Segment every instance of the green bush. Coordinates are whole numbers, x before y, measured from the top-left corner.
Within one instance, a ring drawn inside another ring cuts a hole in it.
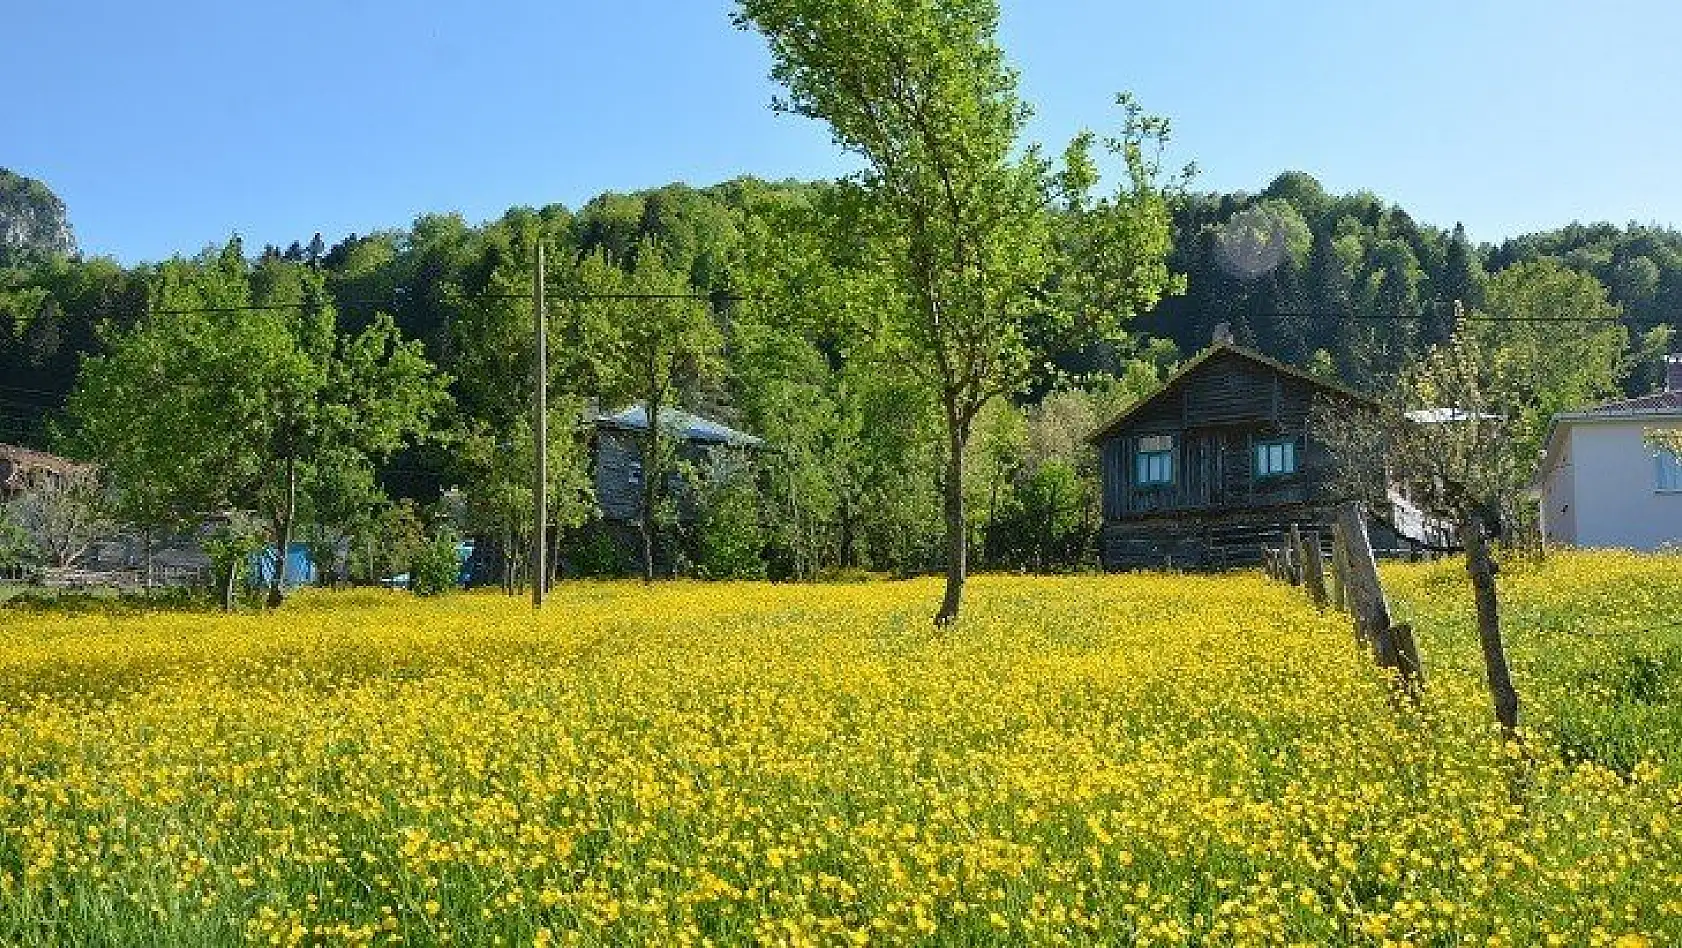
[[[414,555],[410,570],[410,588],[416,595],[425,596],[440,595],[457,587],[460,574],[460,560],[458,554],[458,542],[455,537],[446,533],[439,535],[418,549]]]
[[[751,476],[742,471],[714,485],[707,495],[701,518],[694,571],[704,579],[765,579],[767,567],[764,555],[765,535],[759,517],[759,498]]]
[[[225,522],[218,526],[204,543],[204,549],[211,562],[211,578],[216,597],[225,611],[232,611],[243,597],[251,593],[249,567],[251,557],[264,548],[265,542],[261,527],[251,517],[235,512]]]
[[[628,575],[632,570],[632,561],[626,549],[613,539],[605,527],[598,524],[586,529],[583,533],[582,539],[564,553],[564,559],[569,573],[576,576],[597,577],[616,577]]]
[[[15,522],[7,506],[0,503],[0,567],[15,567],[35,562],[39,557],[39,552],[28,532]]]

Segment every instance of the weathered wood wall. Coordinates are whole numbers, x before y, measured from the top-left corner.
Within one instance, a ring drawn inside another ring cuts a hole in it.
[[[1100,445],[1104,482],[1103,510],[1106,520],[1184,511],[1203,512],[1236,508],[1279,507],[1320,502],[1331,462],[1325,447],[1309,436],[1309,421],[1316,395],[1324,391],[1310,382],[1233,354],[1222,352],[1141,407]],[[1139,438],[1165,434],[1174,437],[1174,482],[1166,485],[1140,485],[1135,482]],[[1254,476],[1254,452],[1257,441],[1290,438],[1296,444],[1297,473],[1260,479]]]
[[[1176,565],[1195,569],[1258,564],[1263,546],[1281,544],[1293,523],[1306,530],[1329,523],[1326,511],[1335,499],[1331,485],[1332,459],[1327,448],[1311,435],[1310,422],[1318,398],[1345,397],[1318,383],[1230,350],[1216,353],[1140,406],[1098,444],[1102,465],[1104,525],[1100,553],[1109,568]],[[1161,434],[1173,437],[1173,482],[1161,485],[1139,484],[1136,477],[1140,440]],[[1290,439],[1295,446],[1296,470],[1290,474],[1258,477],[1254,467],[1257,442]]]
[[[641,454],[637,436],[632,432],[604,428],[597,431],[594,462],[594,482],[597,504],[605,520],[632,521],[638,518],[642,507],[640,481],[633,480],[632,473],[640,467]]]
[[[597,504],[605,520],[631,522],[640,518],[642,507],[642,489],[640,479],[633,479],[632,474],[641,468],[641,451],[640,434],[634,431],[602,427],[597,431],[594,462],[594,481]],[[713,452],[737,450],[722,444],[690,440],[682,443],[678,449],[678,459],[702,471],[707,470]],[[674,472],[667,475],[671,480],[668,489],[678,500],[678,518],[682,521],[692,520],[700,514],[694,498],[688,495],[687,482]]]

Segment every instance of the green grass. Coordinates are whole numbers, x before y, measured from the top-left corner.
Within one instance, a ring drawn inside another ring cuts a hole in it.
[[[1521,704],[1521,726],[1570,760],[1594,762],[1627,777],[1644,759],[1682,780],[1682,556],[1603,551],[1556,555],[1541,563],[1516,558],[1505,562],[1497,579],[1503,631]],[[1482,670],[1469,584],[1461,561],[1447,560],[1438,563],[1387,567],[1384,576],[1398,620],[1414,623],[1428,676],[1481,680]]]

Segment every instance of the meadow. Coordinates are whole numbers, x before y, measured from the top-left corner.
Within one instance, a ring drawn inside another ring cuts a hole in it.
[[[422,600],[387,592],[301,594],[273,616],[0,614],[0,942],[31,945],[416,944],[434,945],[1049,944],[1661,945],[1682,941],[1682,558],[1579,553],[1505,568],[1510,644],[1527,727],[1522,747],[1502,744],[1483,694],[1464,574],[1454,562],[1388,568],[1395,610],[1418,626],[1430,684],[1422,707],[1407,707],[1358,654],[1347,621],[1258,576],[976,577],[962,622],[941,634],[927,623],[939,586],[929,581],[840,585],[566,583],[539,619],[525,601],[477,594]]]

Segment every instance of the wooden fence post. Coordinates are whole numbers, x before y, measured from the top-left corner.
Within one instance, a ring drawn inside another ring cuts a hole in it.
[[[1338,512],[1338,525],[1345,545],[1347,593],[1351,612],[1360,637],[1382,661],[1384,648],[1379,636],[1390,627],[1390,615],[1376,571],[1376,564],[1365,527],[1362,509],[1358,503],[1352,502],[1342,506]]]
[[[1408,692],[1415,695],[1423,683],[1422,668],[1410,627],[1394,627],[1377,571],[1377,566],[1366,528],[1364,512],[1359,502],[1350,502],[1339,509],[1338,518],[1347,557],[1346,589],[1358,634],[1373,650],[1375,660],[1382,667],[1396,670]]]
[[[1461,527],[1462,541],[1467,553],[1467,567],[1474,589],[1480,645],[1484,656],[1486,679],[1497,719],[1506,738],[1515,738],[1519,709],[1519,697],[1512,683],[1503,640],[1500,630],[1497,592],[1495,581],[1497,566],[1489,552],[1482,525],[1474,514],[1467,513]]]
[[[1329,572],[1330,586],[1329,596],[1332,605],[1340,611],[1347,611],[1346,588],[1346,569],[1344,563],[1343,545],[1338,525],[1333,522],[1331,536],[1332,540]]]
[[[1314,605],[1323,610],[1328,604],[1325,575],[1319,533],[1311,530],[1304,534],[1294,522],[1291,527],[1291,537],[1302,566],[1304,584]]]

